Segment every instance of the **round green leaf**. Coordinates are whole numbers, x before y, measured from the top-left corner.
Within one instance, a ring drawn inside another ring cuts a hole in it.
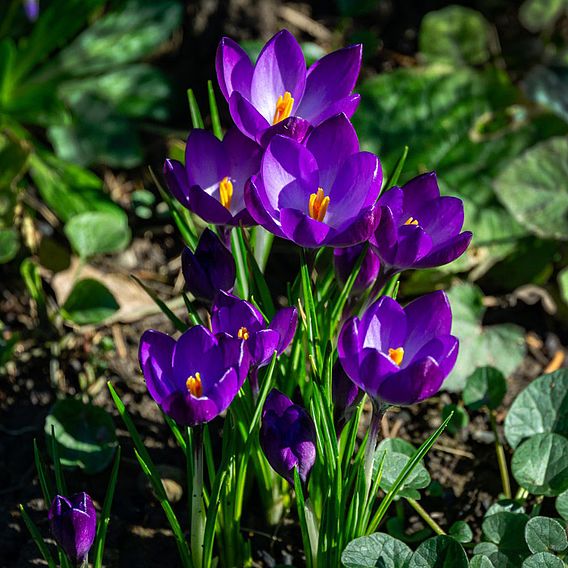
[[[381,533],[374,533],[374,534],[358,538],[350,542],[342,553],[341,559],[342,563],[345,568],[370,568],[378,566],[382,568],[406,568],[408,562],[412,555],[411,549],[404,543],[387,534]]]
[[[374,476],[376,476],[383,454],[385,456],[380,486],[386,493],[391,489],[399,475],[411,458],[407,455],[394,451],[382,450],[377,452],[375,460]],[[418,490],[427,487],[431,481],[430,475],[422,463],[418,463],[404,482],[397,494],[397,497],[409,497],[415,499],[420,499],[420,494]]]
[[[522,504],[512,499],[501,499],[490,506],[485,515],[486,518],[494,514],[502,512],[525,513],[525,510]]]
[[[540,237],[564,240],[568,240],[568,225],[566,221],[568,214],[568,185],[565,181],[568,177],[568,137],[555,137],[540,143],[529,149],[513,160],[504,168],[495,181],[496,193],[503,204],[517,221]]]
[[[557,497],[555,502],[555,506],[557,511],[562,518],[566,521],[568,521],[568,490],[566,490]]]
[[[561,523],[554,519],[540,516],[537,516],[530,519],[525,528],[525,539],[532,553],[547,552],[560,552],[564,550],[568,547],[568,541],[565,528]]]
[[[558,434],[552,433],[537,434],[522,443],[515,451],[511,465],[513,475],[519,484],[535,495],[556,496],[568,489],[568,439]]]
[[[530,552],[526,544],[524,536],[524,530],[529,517],[524,514],[505,512],[500,512],[485,518],[482,525],[482,530],[485,537],[490,543],[481,543],[484,545],[494,544],[498,549],[489,546],[483,547],[480,545],[476,546],[474,550],[475,554],[482,554],[489,557],[495,565],[497,560],[502,555],[518,566],[522,561]]]
[[[456,540],[461,543],[467,543],[472,541],[473,537],[473,533],[471,529],[468,524],[464,521],[456,521],[450,528],[448,534]]]
[[[469,568],[494,568],[494,565],[488,557],[480,554],[475,554],[472,558],[469,565]]]
[[[559,558],[547,552],[540,552],[529,557],[522,563],[522,568],[565,568],[564,562]]]
[[[419,546],[412,556],[408,568],[444,568],[450,566],[453,568],[468,568],[468,562],[467,557],[463,548],[456,540],[449,536],[440,535],[427,540]]]
[[[64,231],[74,250],[82,257],[89,257],[98,254],[113,253],[124,249],[129,244],[131,235],[126,214],[122,211],[106,212],[93,211],[76,215],[65,224]]]
[[[491,409],[495,409],[501,404],[507,389],[507,385],[505,377],[499,370],[492,367],[480,367],[468,378],[463,393],[463,402],[472,410],[477,410],[482,407],[486,406]]]
[[[469,8],[455,5],[427,13],[422,21],[419,38],[420,51],[428,61],[440,61],[458,64],[478,64],[483,63],[489,59],[490,55],[489,47],[490,31],[489,25],[481,13]]]
[[[61,312],[64,318],[80,325],[96,324],[104,320],[114,314],[120,308],[111,292],[101,283],[93,279],[84,279],[77,282],[73,288],[69,296],[61,308]]]
[[[10,229],[0,229],[0,265],[11,261],[16,255],[19,249],[19,239],[17,231]]]
[[[379,444],[377,448],[377,452],[387,451],[388,452],[394,452],[405,455],[411,458],[417,449],[409,442],[403,439],[399,438],[384,438]]]
[[[510,446],[516,448],[523,439],[531,437],[535,434],[551,432],[568,435],[568,369],[561,369],[550,374],[542,375],[527,386],[517,397],[513,403],[506,417],[504,432]]]
[[[55,429],[55,437],[57,441],[59,454],[62,465],[69,467],[82,469],[88,474],[94,474],[104,470],[112,459],[117,443],[114,424],[110,415],[102,408],[89,404],[85,404],[79,399],[64,399],[57,402],[53,407],[45,422],[45,432],[49,442],[51,435],[52,425]],[[52,444],[48,443],[48,448]]]
[[[567,7],[566,0],[525,0],[521,6],[519,12],[519,18],[522,24],[531,32],[538,32],[553,25]]]

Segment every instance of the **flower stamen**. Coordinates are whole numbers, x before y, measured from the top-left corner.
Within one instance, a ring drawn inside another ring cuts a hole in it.
[[[250,335],[246,327],[242,326],[238,331],[238,333],[237,335],[239,339],[248,340]]]
[[[308,212],[310,217],[315,220],[322,222],[325,217],[330,201],[330,197],[324,195],[324,191],[321,187],[317,189],[317,193],[311,193],[309,200]]]
[[[419,225],[419,224],[418,220],[417,220],[411,216],[405,221],[404,225]]]
[[[219,188],[220,202],[226,209],[230,209],[231,204],[233,195],[233,185],[228,176],[225,176],[219,184]]]
[[[404,351],[403,347],[400,347],[395,349],[389,348],[388,353],[389,358],[398,366],[401,364],[404,356]]]
[[[291,96],[291,94],[289,91],[285,91],[284,95],[279,96],[277,102],[272,124],[274,125],[283,120],[289,117],[291,113],[294,100]]]
[[[186,387],[189,392],[195,397],[200,398],[203,394],[203,390],[201,378],[199,372],[197,372],[188,378],[186,382]]]

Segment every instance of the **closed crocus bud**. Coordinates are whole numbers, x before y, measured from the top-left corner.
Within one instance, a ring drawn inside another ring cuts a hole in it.
[[[294,483],[294,468],[297,468],[301,481],[305,483],[315,462],[316,454],[316,438],[315,427],[311,418],[303,408],[295,404],[280,391],[273,389],[268,395],[263,409],[262,422],[259,435],[261,447],[268,461],[274,470],[292,484]]]
[[[48,512],[48,516],[52,533],[56,541],[70,558],[79,564],[84,561],[93,543],[96,532],[96,512],[91,498],[86,492],[80,492],[68,498],[60,495],[55,497]]]
[[[334,249],[334,267],[337,278],[341,284],[345,284],[355,267],[360,256],[364,250],[365,244],[359,244],[354,246],[338,249]],[[352,290],[352,294],[358,294],[364,292],[368,287],[374,283],[378,276],[380,268],[380,261],[378,256],[374,250],[368,248],[365,254],[359,273],[356,278]]]
[[[332,379],[332,395],[334,406],[334,419],[336,426],[338,436],[351,417],[356,406],[360,401],[364,394],[354,382],[348,377],[339,361],[336,362],[333,368]]]
[[[187,289],[196,297],[211,301],[219,291],[232,291],[236,276],[236,265],[231,252],[211,230],[205,229],[200,238],[194,254],[188,247],[182,253],[182,270],[186,283]]]
[[[39,0],[24,0],[24,9],[26,16],[30,22],[34,22],[38,19],[40,10]]]

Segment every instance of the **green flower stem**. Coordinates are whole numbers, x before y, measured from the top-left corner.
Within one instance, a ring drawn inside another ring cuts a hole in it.
[[[193,444],[194,455],[193,470],[193,485],[192,496],[191,519],[191,552],[194,568],[202,568],[203,564],[203,543],[205,527],[205,514],[203,502],[203,434],[202,426],[196,426],[193,431],[194,435]]]
[[[506,499],[511,499],[512,497],[511,487],[507,464],[505,452],[497,429],[496,416],[495,410],[489,410],[489,416],[491,427],[495,436],[495,446],[499,469],[502,482],[503,490]]]
[[[411,498],[406,498],[407,501],[411,506],[437,535],[446,535],[445,531],[443,530],[429,514],[417,501]]]
[[[362,503],[366,503],[368,498],[372,481],[374,461],[380,427],[382,418],[384,411],[373,403],[373,411],[365,450],[364,461],[365,487],[365,493]]]

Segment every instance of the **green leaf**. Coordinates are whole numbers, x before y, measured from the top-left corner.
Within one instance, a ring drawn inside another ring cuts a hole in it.
[[[558,283],[560,291],[561,296],[564,302],[568,305],[568,267],[560,271],[558,275]]]
[[[0,229],[0,264],[7,263],[14,259],[19,249],[20,244],[19,241],[19,236],[17,231],[13,229]]]
[[[553,432],[568,436],[568,369],[561,369],[550,374],[542,375],[530,383],[515,399],[506,417],[504,430],[507,441],[512,448],[516,448],[523,439],[531,437],[535,434]]]
[[[463,389],[467,378],[473,374],[478,367],[493,366],[501,370],[506,375],[511,374],[521,362],[525,353],[524,334],[522,328],[512,324],[505,324],[486,326],[481,324],[485,308],[482,303],[483,297],[481,290],[472,284],[463,283],[451,288],[448,294],[452,308],[453,318],[452,333],[457,336],[460,342],[460,353],[454,369],[444,384],[444,388],[451,391],[457,391]]]
[[[76,283],[61,309],[63,317],[78,325],[88,325],[100,323],[115,313],[120,307],[111,292],[99,281],[92,279],[82,279]]]
[[[165,42],[180,23],[183,11],[182,4],[174,0],[157,0],[150,3],[139,0],[128,0],[120,11],[111,11],[90,26],[62,51],[57,61],[57,66],[67,73],[78,76],[107,70],[111,67],[128,64],[149,55]]]
[[[27,165],[30,152],[30,148],[29,144],[17,138],[0,135],[0,190],[8,189],[12,187],[14,182],[18,180],[25,171]],[[0,60],[3,54],[0,51]]]
[[[538,32],[543,30],[552,26],[555,22],[568,7],[566,0],[525,0],[521,6],[519,12],[519,18],[522,24],[531,32]]]
[[[452,414],[453,415],[448,425],[448,432],[455,434],[461,431],[469,425],[469,416],[467,412],[462,406],[451,403],[445,405],[442,410],[442,418],[443,420]]]
[[[477,410],[486,405],[490,409],[496,409],[502,402],[507,390],[507,383],[503,374],[497,369],[493,367],[480,367],[468,378],[463,391],[463,398],[464,404],[472,410]]]
[[[541,552],[528,557],[523,563],[521,568],[565,568],[565,563],[559,558],[547,552]]]
[[[127,215],[123,212],[101,212],[95,211],[80,214],[69,220],[64,227],[64,231],[74,250],[84,259],[94,255],[110,253],[121,251],[128,246],[131,237]]]
[[[560,552],[565,550],[568,546],[568,541],[565,528],[561,523],[554,519],[540,516],[530,518],[525,528],[525,538],[530,550],[534,554],[541,552]]]
[[[525,513],[525,509],[521,502],[510,499],[501,499],[490,506],[485,515],[486,518],[494,514],[502,512]]]
[[[540,237],[568,240],[568,227],[566,220],[568,213],[568,187],[565,182],[568,176],[568,137],[555,137],[540,143],[531,148],[509,163],[495,180],[495,188],[500,200],[518,222]]]
[[[529,72],[523,83],[524,89],[530,99],[548,108],[568,122],[568,67],[551,67],[537,66]]]
[[[480,554],[475,554],[472,558],[469,564],[469,568],[494,568],[494,565],[488,557]]]
[[[525,542],[524,535],[524,530],[528,519],[527,515],[508,512],[500,512],[485,518],[482,525],[482,530],[485,537],[489,542],[476,546],[474,550],[475,554],[482,554],[491,558],[497,551],[497,558],[502,555],[516,566],[529,554],[529,550]],[[499,565],[492,559],[494,565]],[[492,544],[495,546],[481,546]]]
[[[373,474],[374,479],[378,473],[378,464],[381,463],[382,456],[385,455],[382,475],[379,486],[386,492],[391,490],[400,474],[411,460],[411,456],[385,449],[378,450],[374,463],[375,466]],[[400,487],[397,494],[397,498],[404,497],[409,497],[415,499],[420,499],[420,494],[417,490],[427,487],[431,481],[430,475],[422,463],[418,463]]]
[[[515,450],[511,464],[512,473],[518,483],[532,493],[536,495],[556,496],[568,489],[568,439],[556,433],[545,433],[543,434],[536,434],[524,442]]]
[[[463,548],[456,540],[449,536],[441,535],[429,539],[422,543],[413,554],[407,568],[443,568],[451,566],[453,568],[468,568],[468,562],[467,557]]]
[[[49,568],[56,568],[56,565],[51,554],[38,529],[31,519],[22,505],[19,505],[20,513],[32,537],[45,561],[47,562]]]
[[[345,568],[368,568],[380,566],[382,568],[406,568],[412,555],[411,549],[403,542],[387,534],[379,533],[375,533],[368,536],[364,536],[351,541],[347,546],[343,552],[341,558],[342,563]]]
[[[68,398],[58,401],[53,407],[46,419],[45,426],[46,436],[51,439],[51,429],[55,426],[55,433],[61,464],[68,467],[79,468],[88,474],[94,474],[102,471],[106,468],[113,458],[117,443],[114,423],[111,416],[102,408],[89,404],[84,404],[81,400]]]
[[[559,495],[556,499],[555,504],[556,509],[560,516],[566,521],[568,521],[568,490]]]
[[[419,50],[428,62],[447,62],[457,66],[470,64],[475,65],[483,63],[489,59],[490,55],[489,45],[491,31],[488,23],[480,12],[462,6],[452,5],[439,10],[427,13],[422,20],[419,36]]]
[[[464,521],[456,521],[450,528],[448,534],[456,540],[461,543],[468,543],[472,541],[473,537],[473,532],[469,525]]]

